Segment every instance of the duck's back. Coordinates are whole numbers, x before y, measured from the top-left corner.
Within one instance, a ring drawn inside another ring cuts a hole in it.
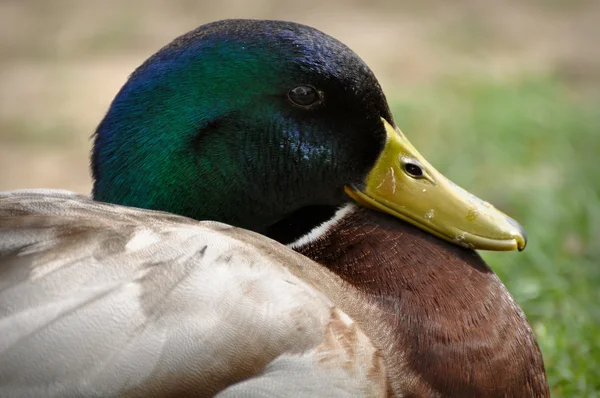
[[[0,396],[211,396],[219,392],[223,396],[382,396],[387,390],[381,358],[361,330],[320,291],[340,284],[335,276],[317,264],[257,234],[213,222],[200,223],[174,215],[101,204],[68,192],[25,191],[0,194],[0,371]]]

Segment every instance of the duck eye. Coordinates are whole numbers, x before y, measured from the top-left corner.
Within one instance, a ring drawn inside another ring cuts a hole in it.
[[[423,176],[423,171],[422,169],[418,164],[408,162],[404,164],[405,171],[411,176],[415,178],[418,178]]]
[[[297,86],[288,92],[288,97],[291,102],[298,106],[307,107],[312,105],[316,103],[320,98],[319,94],[315,88],[308,86]]]

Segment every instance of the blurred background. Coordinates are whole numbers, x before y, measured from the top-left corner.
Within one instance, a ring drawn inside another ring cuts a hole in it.
[[[315,26],[348,44],[372,67],[387,94],[398,124],[427,158],[455,182],[491,202],[521,222],[529,234],[529,245],[524,253],[482,253],[526,312],[541,345],[554,397],[600,397],[600,160],[600,0],[465,1],[403,0],[326,1],[236,0],[204,1],[196,0],[96,1],[74,0],[0,0],[0,190],[36,187],[62,188],[88,193],[91,185],[88,167],[91,134],[128,74],[152,53],[182,33],[213,20],[236,17],[291,20]]]

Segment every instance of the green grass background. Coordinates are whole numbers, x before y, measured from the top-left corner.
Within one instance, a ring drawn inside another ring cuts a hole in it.
[[[523,253],[482,253],[526,313],[541,344],[553,397],[600,397],[600,129],[600,2],[593,0],[454,0],[333,0],[329,1],[237,0],[131,0],[78,0],[0,0],[0,190],[36,187],[64,188],[89,193],[90,181],[88,169],[89,137],[127,75],[148,56],[178,35],[205,22],[230,17],[270,18],[292,20],[316,26],[351,46],[374,70],[385,89],[398,125],[430,162],[453,181],[511,215],[525,227],[530,243]]]

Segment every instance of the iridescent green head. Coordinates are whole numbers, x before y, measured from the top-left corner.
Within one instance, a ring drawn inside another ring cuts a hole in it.
[[[138,207],[163,210],[199,219],[217,220],[262,232],[302,208],[318,205],[333,206],[349,200],[343,190],[346,185],[363,181],[385,143],[386,133],[381,122],[382,117],[392,122],[385,98],[373,74],[361,59],[342,43],[317,30],[294,23],[274,21],[228,20],[205,25],[177,39],[154,55],[135,71],[114,100],[106,116],[97,129],[93,155],[94,199]]]
[[[93,196],[97,200],[137,207],[162,210],[198,219],[216,220],[264,233],[284,242],[290,241],[332,215],[336,207],[352,198],[361,203],[391,213],[449,240],[465,231],[463,223],[457,228],[438,211],[435,219],[422,214],[439,204],[458,203],[459,208],[449,208],[451,212],[473,211],[470,197],[448,185],[440,184],[441,179],[396,128],[383,93],[373,73],[357,55],[337,40],[313,28],[289,22],[245,20],[226,20],[205,25],[178,38],[149,59],[134,72],[119,93],[97,129],[92,158],[94,182]],[[515,241],[513,233],[495,217],[479,225],[466,225],[478,236],[482,231],[496,239]]]

